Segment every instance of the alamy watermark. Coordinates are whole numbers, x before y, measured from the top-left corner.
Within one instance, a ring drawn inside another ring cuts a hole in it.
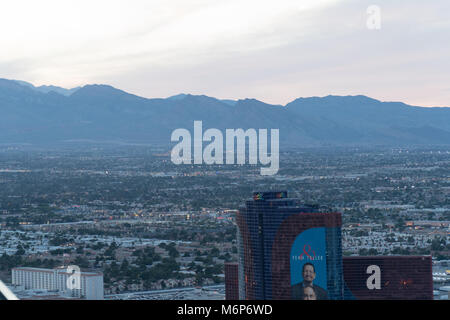
[[[66,272],[70,274],[66,281],[66,287],[70,290],[77,290],[81,289],[81,272],[80,268],[76,265],[69,265],[67,268]]]
[[[214,164],[221,165],[246,164],[246,156],[247,152],[246,147],[248,144],[248,163],[253,165],[260,164],[268,167],[261,167],[260,170],[261,175],[275,175],[279,169],[279,129],[270,129],[270,154],[268,151],[268,129],[250,129],[245,131],[242,129],[225,129],[225,155],[224,152],[224,136],[220,130],[213,128],[207,129],[204,133],[202,121],[194,121],[194,134],[193,139],[189,130],[180,128],[173,131],[171,137],[171,142],[178,142],[173,148],[171,152],[171,161],[175,164],[206,164],[210,165]],[[210,143],[203,148],[204,142]],[[192,155],[192,140],[193,142],[193,158]]]
[[[376,5],[372,5],[368,7],[366,11],[368,16],[366,23],[368,29],[371,30],[380,30],[381,28],[381,8]]]

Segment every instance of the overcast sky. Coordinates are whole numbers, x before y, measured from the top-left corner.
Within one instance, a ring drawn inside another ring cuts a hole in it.
[[[68,88],[93,83],[104,83],[144,97],[165,97],[181,93],[204,94],[220,98],[256,98],[269,103],[284,104],[298,97],[363,94],[385,101],[402,101],[413,105],[432,106],[450,106],[450,0],[444,0],[276,0],[75,0],[2,0],[0,10],[0,78],[24,80],[36,85],[51,84]],[[367,27],[368,5],[377,5],[381,10],[381,30],[372,30]]]

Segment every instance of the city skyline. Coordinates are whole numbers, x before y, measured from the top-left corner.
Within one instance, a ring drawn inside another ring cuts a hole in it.
[[[275,300],[450,300],[450,1],[326,0],[64,0],[4,0],[0,10],[0,306],[3,300],[98,300],[115,301],[144,300],[148,306],[159,305],[167,317],[261,316],[274,317],[286,309]],[[303,315],[303,309],[299,301],[290,304]]]

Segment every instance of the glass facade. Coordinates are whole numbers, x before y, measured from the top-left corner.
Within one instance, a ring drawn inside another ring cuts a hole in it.
[[[327,271],[319,275],[327,290],[327,299],[343,299],[343,291],[341,232],[341,213],[320,212],[319,208],[302,204],[298,199],[288,198],[286,190],[280,192],[254,192],[253,199],[246,201],[246,206],[240,209],[237,215],[239,255],[240,298],[252,300],[281,299],[291,299],[296,297],[292,294],[293,286],[291,275],[291,252],[294,243],[298,236],[307,230],[316,229],[323,229],[323,253],[319,256]],[[311,255],[307,251],[298,253],[298,257],[310,259],[310,262],[318,262],[319,255]],[[306,238],[303,250],[318,250],[310,245],[307,240],[316,241],[313,236],[311,239]]]

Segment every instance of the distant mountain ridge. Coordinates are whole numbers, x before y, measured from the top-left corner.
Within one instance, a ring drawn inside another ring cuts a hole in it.
[[[69,96],[80,88],[81,87],[77,87],[70,89],[66,89],[61,87],[50,85],[51,86],[44,85],[37,87],[36,87],[32,84],[24,81],[16,80],[15,81],[19,84],[28,87],[39,92],[45,93],[54,92],[65,96]]]
[[[88,85],[70,90],[54,86],[36,87],[26,82],[0,79],[0,143],[49,143],[70,140],[114,141],[142,143],[170,143],[171,132],[178,128],[193,129],[193,120],[202,120],[204,128],[217,128],[223,130],[227,128],[273,128],[280,129],[280,141],[283,146],[335,146],[358,145],[364,146],[385,145],[393,146],[414,145],[450,145],[450,108],[427,108],[410,106],[399,102],[383,102],[364,96],[335,96],[299,98],[284,106],[267,104],[254,99],[232,100],[222,100],[202,95],[183,94],[163,99],[148,99],[134,95],[107,85]]]

